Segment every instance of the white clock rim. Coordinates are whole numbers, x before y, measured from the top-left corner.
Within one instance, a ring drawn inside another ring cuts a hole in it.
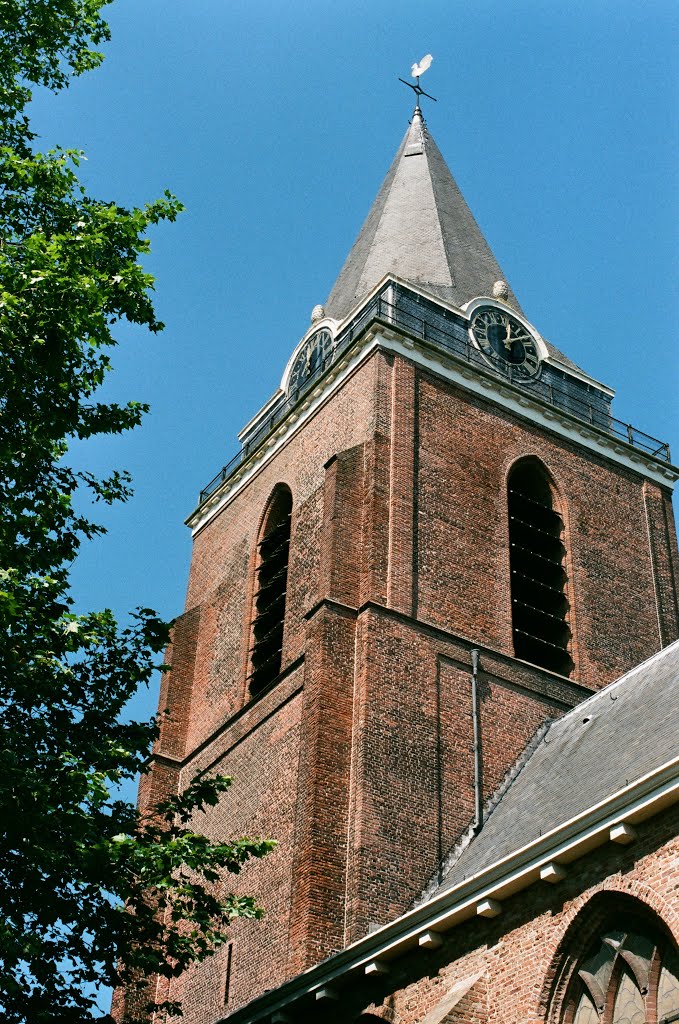
[[[468,334],[474,346],[485,359],[489,359],[479,344],[473,332],[472,321],[476,313],[480,308],[488,306],[495,308],[511,317],[523,326],[530,335],[535,343],[539,360],[538,371],[530,376],[535,378],[543,361],[549,360],[549,352],[543,338],[530,322],[509,304],[490,296],[479,296],[466,303],[462,308],[468,320]]]
[[[330,334],[334,345],[336,341],[338,321],[330,318],[324,318],[324,319],[312,325],[295,347],[286,365],[281,379],[280,390],[287,394],[290,386],[290,378],[297,359],[300,354],[311,339],[323,330],[327,330]]]

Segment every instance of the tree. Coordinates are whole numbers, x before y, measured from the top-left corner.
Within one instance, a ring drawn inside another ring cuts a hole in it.
[[[149,609],[138,609],[127,625],[119,625],[109,610],[76,616],[68,576],[81,544],[105,531],[82,512],[81,491],[107,504],[130,496],[130,478],[122,471],[103,479],[68,465],[69,444],[98,435],[121,432],[137,426],[146,407],[136,402],[120,405],[97,401],[96,392],[108,372],[116,322],[125,320],[161,331],[150,297],[153,281],[138,261],[148,250],[147,229],[162,220],[174,221],[182,207],[170,193],[138,210],[91,198],[76,177],[81,153],[70,151],[37,152],[28,116],[32,86],[65,89],[71,77],[95,68],[103,58],[95,49],[110,33],[100,13],[107,0],[0,0],[0,501],[0,909],[0,1011],[7,1024],[79,1024],[92,1019],[92,984],[143,986],[144,976],[174,976],[221,945],[232,917],[261,915],[253,898],[229,895],[223,877],[273,848],[267,839],[212,843],[190,827],[196,811],[216,802],[231,780],[199,778],[182,794],[168,799],[144,815],[114,795],[117,783],[147,769],[157,723],[121,722],[121,711],[137,687],[151,678],[168,639],[168,627]],[[180,1008],[161,1001],[155,1006],[178,1014]]]

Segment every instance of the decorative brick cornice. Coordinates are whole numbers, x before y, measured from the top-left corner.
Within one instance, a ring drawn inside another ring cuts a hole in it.
[[[613,435],[533,396],[492,373],[471,365],[423,340],[412,338],[396,328],[374,324],[357,337],[341,357],[272,432],[265,441],[186,521],[195,535],[223,508],[279,449],[283,447],[374,351],[380,349],[404,356],[415,363],[477,395],[499,404],[502,408],[600,456],[667,487],[672,486],[679,476],[678,468],[653,457]]]

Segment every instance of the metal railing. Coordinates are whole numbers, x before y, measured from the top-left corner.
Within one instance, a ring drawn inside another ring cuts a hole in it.
[[[479,351],[470,340],[465,323],[455,314],[423,299],[403,286],[386,284],[366,305],[338,336],[332,351],[299,386],[280,398],[279,402],[248,437],[242,448],[200,492],[199,505],[218,489],[260,446],[264,440],[298,403],[303,396],[337,359],[369,326],[379,323],[420,339],[428,345],[447,352],[488,373],[490,368]],[[602,430],[649,455],[667,462],[671,461],[669,445],[610,415],[608,400],[591,389],[591,401],[578,396],[571,387],[561,386],[556,379],[546,379],[542,376],[532,380],[520,379],[522,390],[548,404]],[[419,308],[417,315],[403,306],[408,300]],[[563,374],[563,384],[569,379]],[[511,366],[508,379],[511,383]]]

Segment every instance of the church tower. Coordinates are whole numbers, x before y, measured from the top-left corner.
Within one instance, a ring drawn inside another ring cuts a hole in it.
[[[170,709],[140,798],[145,803],[187,784],[198,770],[231,775],[234,787],[196,825],[215,838],[249,833],[278,839],[276,852],[242,871],[237,888],[256,895],[267,912],[264,922],[235,922],[230,945],[174,983],[171,997],[182,998],[186,1024],[211,1024],[405,912],[439,882],[448,858],[480,828],[483,809],[542,726],[678,637],[677,554],[669,490],[678,475],[665,445],[613,417],[612,392],[550,344],[526,317],[457,187],[417,107],[376,200],[324,306],[314,308],[311,325],[292,352],[275,395],[241,431],[239,454],[207,485],[188,521],[195,541],[185,610],[176,624],[159,706]]]

